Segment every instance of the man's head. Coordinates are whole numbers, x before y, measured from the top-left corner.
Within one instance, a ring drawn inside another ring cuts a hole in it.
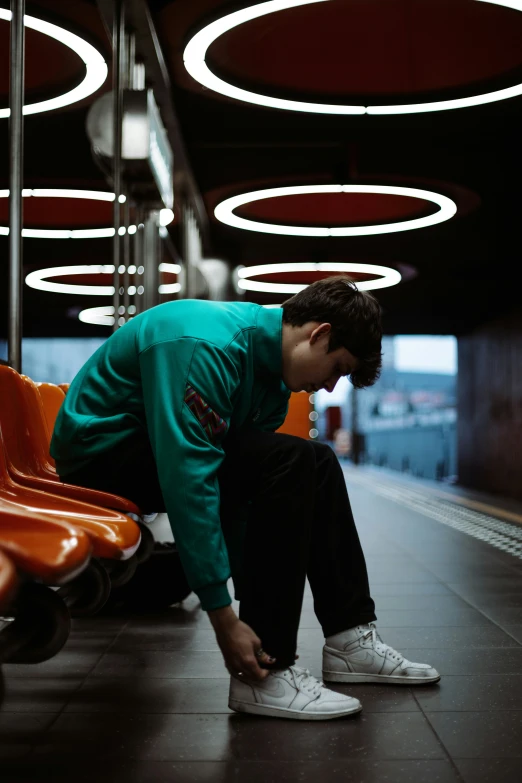
[[[380,375],[382,330],[380,305],[371,294],[358,290],[354,282],[347,276],[336,276],[317,281],[283,303],[283,365],[282,374],[285,385],[293,391],[316,391],[323,388],[331,392],[342,375],[347,375],[356,389],[373,385]]]

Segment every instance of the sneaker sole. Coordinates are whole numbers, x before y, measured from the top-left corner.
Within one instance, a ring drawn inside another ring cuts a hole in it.
[[[331,672],[322,670],[323,682],[352,683],[384,683],[408,686],[414,684],[432,684],[437,682],[441,679],[440,675],[431,678],[403,677],[384,675]]]
[[[362,705],[356,708],[337,713],[310,713],[271,706],[243,702],[235,700],[230,700],[228,705],[230,709],[238,712],[275,717],[299,720],[325,720],[345,717],[359,713],[362,709]]]

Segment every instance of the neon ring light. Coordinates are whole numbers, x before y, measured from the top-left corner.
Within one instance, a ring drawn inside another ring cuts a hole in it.
[[[307,288],[307,284],[273,283],[252,280],[248,278],[264,275],[298,272],[347,272],[366,273],[380,275],[380,279],[357,282],[358,290],[373,290],[392,286],[398,284],[402,278],[400,273],[392,268],[378,265],[346,262],[327,262],[321,263],[299,262],[292,263],[267,264],[241,268],[237,269],[238,280],[237,284],[240,289],[262,292],[285,294],[295,294]]]
[[[23,228],[22,237],[32,238],[55,239],[78,239],[110,237],[114,236],[114,228],[70,229],[33,229]],[[67,189],[40,188],[42,189],[22,189],[22,197],[63,198],[71,198],[114,202],[114,193],[99,191]],[[169,209],[162,209],[159,213],[159,221],[161,226],[167,226],[174,218],[174,212]],[[9,235],[9,228],[5,226],[0,226],[0,235]],[[0,198],[9,198],[9,190],[0,190]],[[136,225],[130,225],[128,230],[130,235],[136,233],[137,229]],[[119,228],[119,234],[124,235],[126,231],[125,226]],[[118,197],[121,204],[127,199],[123,194]]]
[[[94,275],[105,274],[112,275],[114,271],[114,265],[73,265],[35,270],[27,275],[25,281],[28,286],[35,289],[51,292],[68,294],[98,296],[113,296],[115,287],[111,285],[87,285],[51,282],[47,278],[80,275]],[[178,275],[182,268],[178,264],[166,263],[160,263],[159,271]],[[160,284],[158,291],[163,294],[175,293],[182,289],[179,283]],[[129,293],[136,294],[136,286],[129,287]],[[137,293],[143,293],[138,289]]]
[[[114,306],[102,306],[100,307],[95,307],[82,310],[78,315],[79,320],[85,323],[100,325],[114,325]],[[134,314],[131,310],[129,314]]]
[[[511,87],[465,98],[414,104],[402,104],[383,106],[342,105],[315,103],[282,99],[257,93],[239,88],[216,76],[208,67],[205,60],[206,53],[211,44],[222,35],[232,29],[251,20],[279,11],[320,2],[328,2],[328,0],[270,0],[229,14],[211,23],[196,34],[189,42],[183,54],[185,68],[194,79],[209,89],[234,99],[267,107],[311,113],[349,115],[375,115],[408,114],[465,108],[499,101],[522,95],[522,82]],[[478,2],[486,2],[522,11],[522,0],[474,0]]]
[[[56,40],[73,50],[84,62],[86,69],[86,73],[82,82],[73,89],[57,97],[23,106],[23,114],[27,115],[55,110],[82,100],[95,92],[105,82],[108,72],[107,64],[100,53],[90,44],[80,37],[57,25],[49,23],[32,16],[24,15],[24,25]],[[11,11],[0,8],[0,19],[11,22]],[[7,118],[10,114],[10,108],[0,110],[0,118]]]
[[[412,230],[441,223],[453,217],[457,210],[455,202],[445,196],[429,191],[413,188],[388,186],[340,185],[314,185],[304,186],[274,188],[255,191],[229,198],[217,205],[214,212],[216,218],[225,224],[242,229],[272,234],[321,237],[366,236]],[[359,193],[395,195],[422,199],[436,204],[441,208],[433,214],[420,218],[381,225],[336,227],[290,226],[259,222],[237,216],[233,211],[238,207],[262,199],[305,194],[316,194],[318,193]]]

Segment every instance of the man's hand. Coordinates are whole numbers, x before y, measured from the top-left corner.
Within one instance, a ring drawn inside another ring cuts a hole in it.
[[[270,671],[259,666],[259,662],[274,663],[275,659],[271,658],[265,651],[260,657],[255,656],[261,648],[261,641],[252,629],[238,618],[230,606],[229,606],[207,612],[215,631],[218,643],[224,657],[226,667],[230,673],[236,676],[240,673],[246,677],[256,680],[264,680],[268,675]]]

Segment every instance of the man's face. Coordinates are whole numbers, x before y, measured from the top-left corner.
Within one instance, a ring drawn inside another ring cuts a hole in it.
[[[295,392],[304,391],[311,393],[323,389],[332,392],[341,376],[350,374],[357,366],[358,360],[346,349],[342,347],[328,354],[330,334],[329,324],[322,324],[312,334],[308,340],[304,340],[295,347],[284,381],[288,388]]]

